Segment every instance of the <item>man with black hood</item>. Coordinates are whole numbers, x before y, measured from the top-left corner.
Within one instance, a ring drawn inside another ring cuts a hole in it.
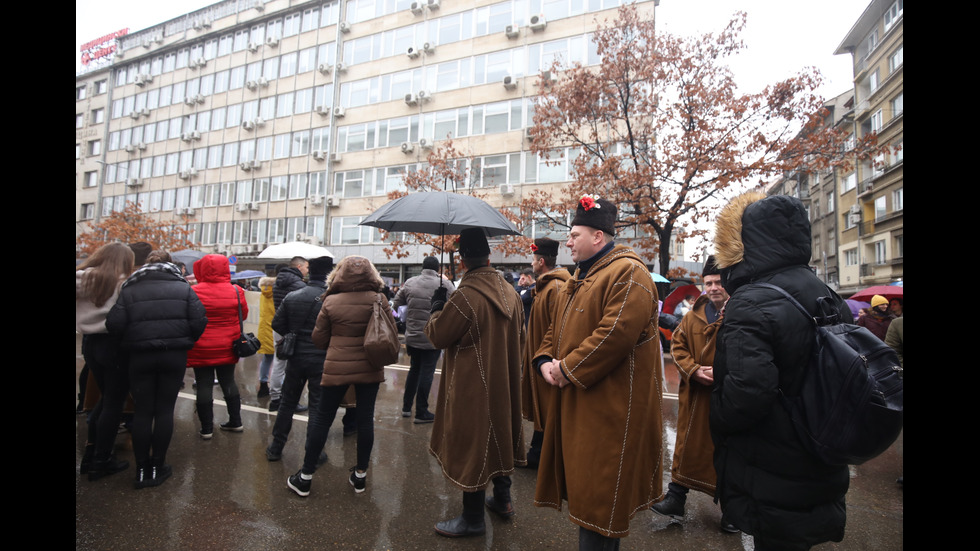
[[[814,324],[778,291],[753,284],[765,282],[782,288],[815,315],[818,297],[832,297],[843,321],[850,322],[852,316],[844,301],[815,276],[808,266],[811,256],[811,229],[805,206],[796,198],[750,192],[734,198],[718,215],[715,236],[715,255],[725,289],[731,295],[717,339],[710,419],[718,493],[724,517],[744,532],[754,536],[756,550],[804,550],[822,542],[843,540],[845,521],[845,495],[849,485],[848,467],[827,465],[808,452],[794,430],[789,414],[780,401],[780,395],[798,393],[815,338]]]
[[[273,295],[274,307],[278,310],[284,298],[291,292],[303,289],[306,285],[304,280],[307,276],[309,269],[308,261],[299,255],[290,259],[290,265],[278,272],[273,289]],[[274,357],[269,376],[270,395],[269,412],[277,411],[280,405],[283,380],[285,375],[286,361]],[[274,342],[278,343],[284,337],[277,332],[273,331]],[[298,407],[296,411],[305,411],[307,407]]]

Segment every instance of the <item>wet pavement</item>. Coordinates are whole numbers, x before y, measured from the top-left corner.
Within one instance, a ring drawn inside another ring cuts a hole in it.
[[[264,451],[271,438],[274,415],[267,411],[268,398],[256,398],[258,357],[240,361],[235,372],[243,402],[244,433],[215,432],[210,442],[199,439],[190,370],[175,409],[175,433],[167,456],[175,475],[158,488],[133,489],[134,467],[92,483],[77,473],[87,432],[83,416],[76,416],[76,550],[191,550],[340,549],[344,550],[431,549],[577,549],[577,527],[568,521],[565,513],[532,505],[536,470],[517,469],[512,488],[516,516],[506,522],[488,513],[486,536],[452,540],[434,534],[434,523],[460,514],[462,493],[446,481],[427,448],[432,424],[416,425],[400,414],[407,360],[386,369],[386,380],[379,391],[375,419],[375,441],[366,492],[356,495],[348,482],[349,469],[356,461],[356,436],[343,437],[338,415],[327,442],[328,463],[316,471],[310,496],[302,499],[286,487],[286,478],[301,467],[307,416],[297,415],[281,462],[267,462]],[[851,485],[847,497],[848,522],[844,542],[819,545],[818,550],[894,550],[903,548],[903,492],[894,481],[903,470],[903,436],[881,457],[851,469]],[[719,529],[720,511],[708,495],[690,492],[683,526],[649,511],[640,512],[631,523],[631,535],[622,541],[622,549],[754,550],[751,536],[724,534]],[[664,402],[665,440],[672,449],[676,422],[676,369],[668,362],[666,369],[668,384]],[[129,434],[120,434],[115,445],[118,458],[134,462]],[[227,420],[220,390],[215,388],[215,424]],[[80,337],[76,337],[76,377],[81,368]],[[669,479],[670,453],[666,453],[665,484]],[[438,373],[429,402],[434,403],[439,379]]]

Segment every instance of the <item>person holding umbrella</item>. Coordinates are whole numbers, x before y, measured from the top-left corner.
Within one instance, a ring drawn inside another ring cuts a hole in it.
[[[861,317],[856,321],[856,325],[866,328],[883,341],[885,340],[889,326],[894,318],[892,314],[889,310],[889,301],[884,297],[880,295],[874,295],[871,300],[871,307],[867,315]]]

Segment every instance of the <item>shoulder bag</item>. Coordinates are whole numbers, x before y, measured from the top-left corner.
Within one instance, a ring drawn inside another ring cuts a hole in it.
[[[379,369],[396,361],[398,357],[400,344],[398,338],[397,328],[393,317],[385,312],[380,304],[384,296],[379,293],[373,305],[372,313],[367,325],[364,340],[364,349],[368,359],[372,366]]]

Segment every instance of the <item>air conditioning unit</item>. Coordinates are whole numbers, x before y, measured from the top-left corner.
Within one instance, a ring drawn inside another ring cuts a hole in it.
[[[152,40],[148,37],[143,39],[142,46],[146,49],[150,49],[152,45]]]
[[[137,120],[140,116],[140,111],[135,110],[130,113],[130,117],[135,120],[136,118]]]
[[[138,187],[142,186],[143,182],[140,180],[136,178],[131,178],[126,180],[126,183],[127,187]]]
[[[150,109],[148,108],[142,108],[144,109],[140,110],[141,115],[145,117],[149,117],[150,115]]]
[[[542,13],[534,15],[530,18],[530,22],[529,27],[534,31],[541,31],[545,29],[547,25],[545,14]]]
[[[326,153],[320,150],[316,150],[312,151],[312,158],[318,161],[324,161],[326,158]]]
[[[184,103],[189,106],[193,106],[197,103],[196,102],[195,98],[192,96],[188,96],[184,98]]]
[[[200,57],[202,58],[198,58],[197,57],[195,66],[198,67],[205,67],[207,64],[207,59]]]
[[[338,62],[335,67],[338,74],[341,73],[345,73],[347,70],[347,65],[341,62]]]
[[[201,133],[198,131],[192,131],[190,134],[190,138],[193,140],[200,140],[201,138]]]
[[[313,205],[318,206],[323,204],[323,200],[324,200],[323,196],[318,195],[314,195],[310,197],[310,203]]]
[[[308,238],[308,234],[300,232],[302,233],[297,233],[295,236],[295,241],[306,242]]]
[[[517,82],[515,78],[511,75],[505,75],[502,80],[503,85],[506,89],[511,90],[517,88]]]
[[[183,180],[187,180],[191,178],[191,176],[190,171],[183,171],[179,172],[178,177]]]
[[[267,87],[269,86],[269,82],[266,78],[262,77],[260,77],[257,81],[258,86]]]
[[[259,210],[259,207],[260,203],[256,201],[248,202],[248,206],[249,210],[255,211]]]
[[[543,85],[549,85],[554,83],[558,81],[557,75],[550,70],[543,70],[540,75]]]
[[[203,104],[205,101],[205,96],[201,94],[196,94],[198,95],[193,96],[194,101],[199,104]]]
[[[254,130],[255,125],[253,121],[251,121],[245,120],[247,121],[243,121],[241,125],[243,129],[247,131],[251,131]]]
[[[410,10],[414,13],[412,14],[418,15],[422,13],[424,4],[423,2],[415,1],[410,4]]]
[[[252,162],[248,161],[240,163],[240,169],[247,172],[252,170]]]
[[[339,24],[339,30],[343,33],[349,33],[351,30],[351,25],[347,22],[342,20]]]
[[[255,160],[251,161],[251,166],[253,170],[260,170],[262,167],[262,161],[258,160]]]
[[[255,120],[254,118],[254,123],[256,128],[260,128],[265,126],[266,122],[263,118],[259,117],[258,116]]]
[[[440,0],[427,0],[427,7],[431,10],[437,10],[440,8],[440,4],[441,4]]]
[[[407,49],[406,54],[410,59],[414,59],[419,57],[420,55],[420,51],[417,47],[413,46],[412,46]]]
[[[321,74],[325,75],[329,74],[333,67],[331,64],[323,63],[322,63],[318,65],[318,70]]]
[[[147,146],[147,144],[143,142],[140,142],[136,144],[137,149],[138,149],[142,151],[146,150]]]
[[[422,49],[425,53],[430,54],[434,53],[435,51],[435,44],[427,42],[425,44],[424,42]]]
[[[252,53],[257,52],[261,45],[259,43],[255,42],[251,42],[248,44],[248,48]]]
[[[518,37],[520,33],[520,28],[518,24],[514,23],[509,25],[505,29],[505,34],[508,38],[512,39]]]
[[[250,80],[245,82],[245,87],[251,91],[255,91],[258,87],[258,83],[254,80]]]
[[[533,141],[533,137],[530,126],[524,129],[524,138],[530,141]]]
[[[345,115],[345,111],[344,107],[338,106],[333,109],[333,113],[335,117],[339,118],[343,118]]]
[[[848,216],[848,220],[852,225],[856,225],[860,224],[861,220],[861,214],[851,213]]]
[[[137,74],[134,83],[138,86],[143,87],[145,84],[145,80],[143,79],[143,75],[139,74]]]
[[[248,203],[240,203],[236,204],[236,211],[241,212],[248,212],[249,208],[249,207]]]
[[[196,209],[189,207],[181,207],[176,209],[176,213],[179,215],[188,216],[194,216],[196,213]]]
[[[406,154],[412,153],[414,150],[414,144],[411,142],[403,142],[400,147],[401,147],[401,151]]]
[[[277,37],[269,37],[266,41],[266,45],[274,48],[278,47],[279,43],[279,38]]]
[[[125,151],[129,153],[134,153],[136,150],[135,146],[131,144],[129,144],[125,146]]]
[[[331,163],[337,163],[341,162],[342,158],[342,154],[336,152],[329,155],[329,159]]]
[[[330,107],[322,105],[315,107],[315,112],[322,116],[326,116],[330,115],[331,111]]]
[[[432,93],[426,90],[422,90],[417,93],[417,99],[421,102],[426,102],[432,100]]]
[[[341,202],[340,197],[333,195],[329,195],[325,197],[325,202],[327,206],[332,207],[339,207]]]
[[[433,145],[433,141],[431,139],[425,138],[421,138],[418,143],[419,143],[420,148],[424,150],[428,150],[432,149]]]
[[[859,204],[855,204],[850,207],[850,211],[848,211],[852,214],[856,214],[860,215],[861,213],[861,207]]]
[[[191,133],[187,132],[189,133],[182,133],[181,136],[181,140],[186,142],[190,142],[192,139]]]
[[[410,94],[406,94],[404,100],[406,104],[410,106],[414,106],[417,105],[418,101],[414,94],[408,93]]]
[[[197,31],[201,31],[204,27],[201,21],[199,20],[195,20],[192,25],[193,29]]]
[[[499,189],[500,193],[505,196],[510,196],[514,194],[514,184],[500,184]]]

